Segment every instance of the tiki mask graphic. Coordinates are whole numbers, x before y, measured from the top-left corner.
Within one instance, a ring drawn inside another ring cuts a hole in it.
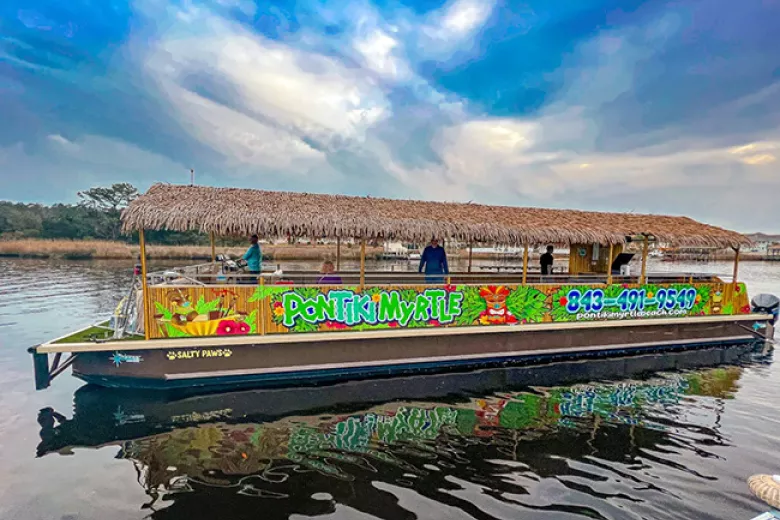
[[[481,313],[479,320],[483,324],[499,324],[516,323],[517,320],[508,309],[506,301],[510,293],[506,287],[502,286],[487,286],[480,289],[480,296],[487,302],[487,309]]]
[[[488,401],[483,399],[479,399],[475,402],[477,406],[475,412],[477,419],[477,423],[474,428],[474,434],[479,437],[492,437],[495,432],[495,428],[500,426],[500,414],[508,402],[507,400]]]

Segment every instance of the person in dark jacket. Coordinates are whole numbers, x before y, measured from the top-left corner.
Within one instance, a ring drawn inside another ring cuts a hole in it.
[[[421,256],[419,268],[419,273],[425,272],[426,283],[433,284],[444,284],[444,277],[440,275],[449,274],[446,253],[443,248],[439,246],[437,238],[433,238],[429,246],[425,248]]]
[[[543,275],[552,275],[553,259],[553,255],[554,247],[551,245],[546,247],[546,253],[541,255],[540,259],[541,273]]]

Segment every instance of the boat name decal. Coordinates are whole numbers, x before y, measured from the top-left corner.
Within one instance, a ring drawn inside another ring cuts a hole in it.
[[[228,357],[232,356],[233,353],[231,349],[224,348],[226,349],[199,349],[177,350],[167,351],[166,356],[168,360],[196,359],[203,358]]]
[[[418,321],[436,320],[440,324],[452,323],[461,313],[461,305],[464,295],[461,291],[443,289],[429,289],[413,294],[411,298],[405,297],[397,290],[382,291],[372,294],[361,294],[351,290],[333,290],[306,298],[295,292],[288,292],[283,294],[281,305],[283,312],[283,326],[294,327],[299,319],[311,324],[331,322],[352,326],[360,324],[396,323],[404,328],[411,320]]]

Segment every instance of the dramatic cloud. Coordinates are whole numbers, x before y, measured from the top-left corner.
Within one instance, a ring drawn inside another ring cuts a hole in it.
[[[155,180],[184,182],[195,167],[198,182],[224,185],[596,209],[681,213],[742,230],[780,231],[780,209],[771,200],[780,186],[780,64],[779,4],[762,0],[698,2],[631,2],[631,6],[612,0],[586,4],[560,1],[522,4],[484,0],[384,3],[357,0],[271,4],[252,0],[138,0],[126,6],[76,0],[55,8],[42,2],[13,0],[0,7],[0,112],[9,124],[0,125],[0,198],[53,201],[71,198],[76,190],[103,183],[129,180],[143,189]]]

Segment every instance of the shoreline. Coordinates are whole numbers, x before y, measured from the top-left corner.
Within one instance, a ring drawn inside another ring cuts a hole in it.
[[[138,261],[140,256],[140,246],[121,242],[82,240],[48,240],[29,239],[0,241],[0,258],[52,259],[75,260],[117,260]],[[293,245],[283,244],[269,245],[261,245],[264,260],[322,260],[336,258],[336,245]],[[211,260],[211,247],[207,245],[147,245],[148,260]],[[216,250],[217,254],[228,254],[234,258],[243,255],[248,246],[235,246],[221,247],[217,246]],[[341,251],[341,258],[345,260],[360,260],[360,247],[352,245],[352,247],[342,246]],[[383,253],[381,248],[367,247],[367,258],[378,258]]]

